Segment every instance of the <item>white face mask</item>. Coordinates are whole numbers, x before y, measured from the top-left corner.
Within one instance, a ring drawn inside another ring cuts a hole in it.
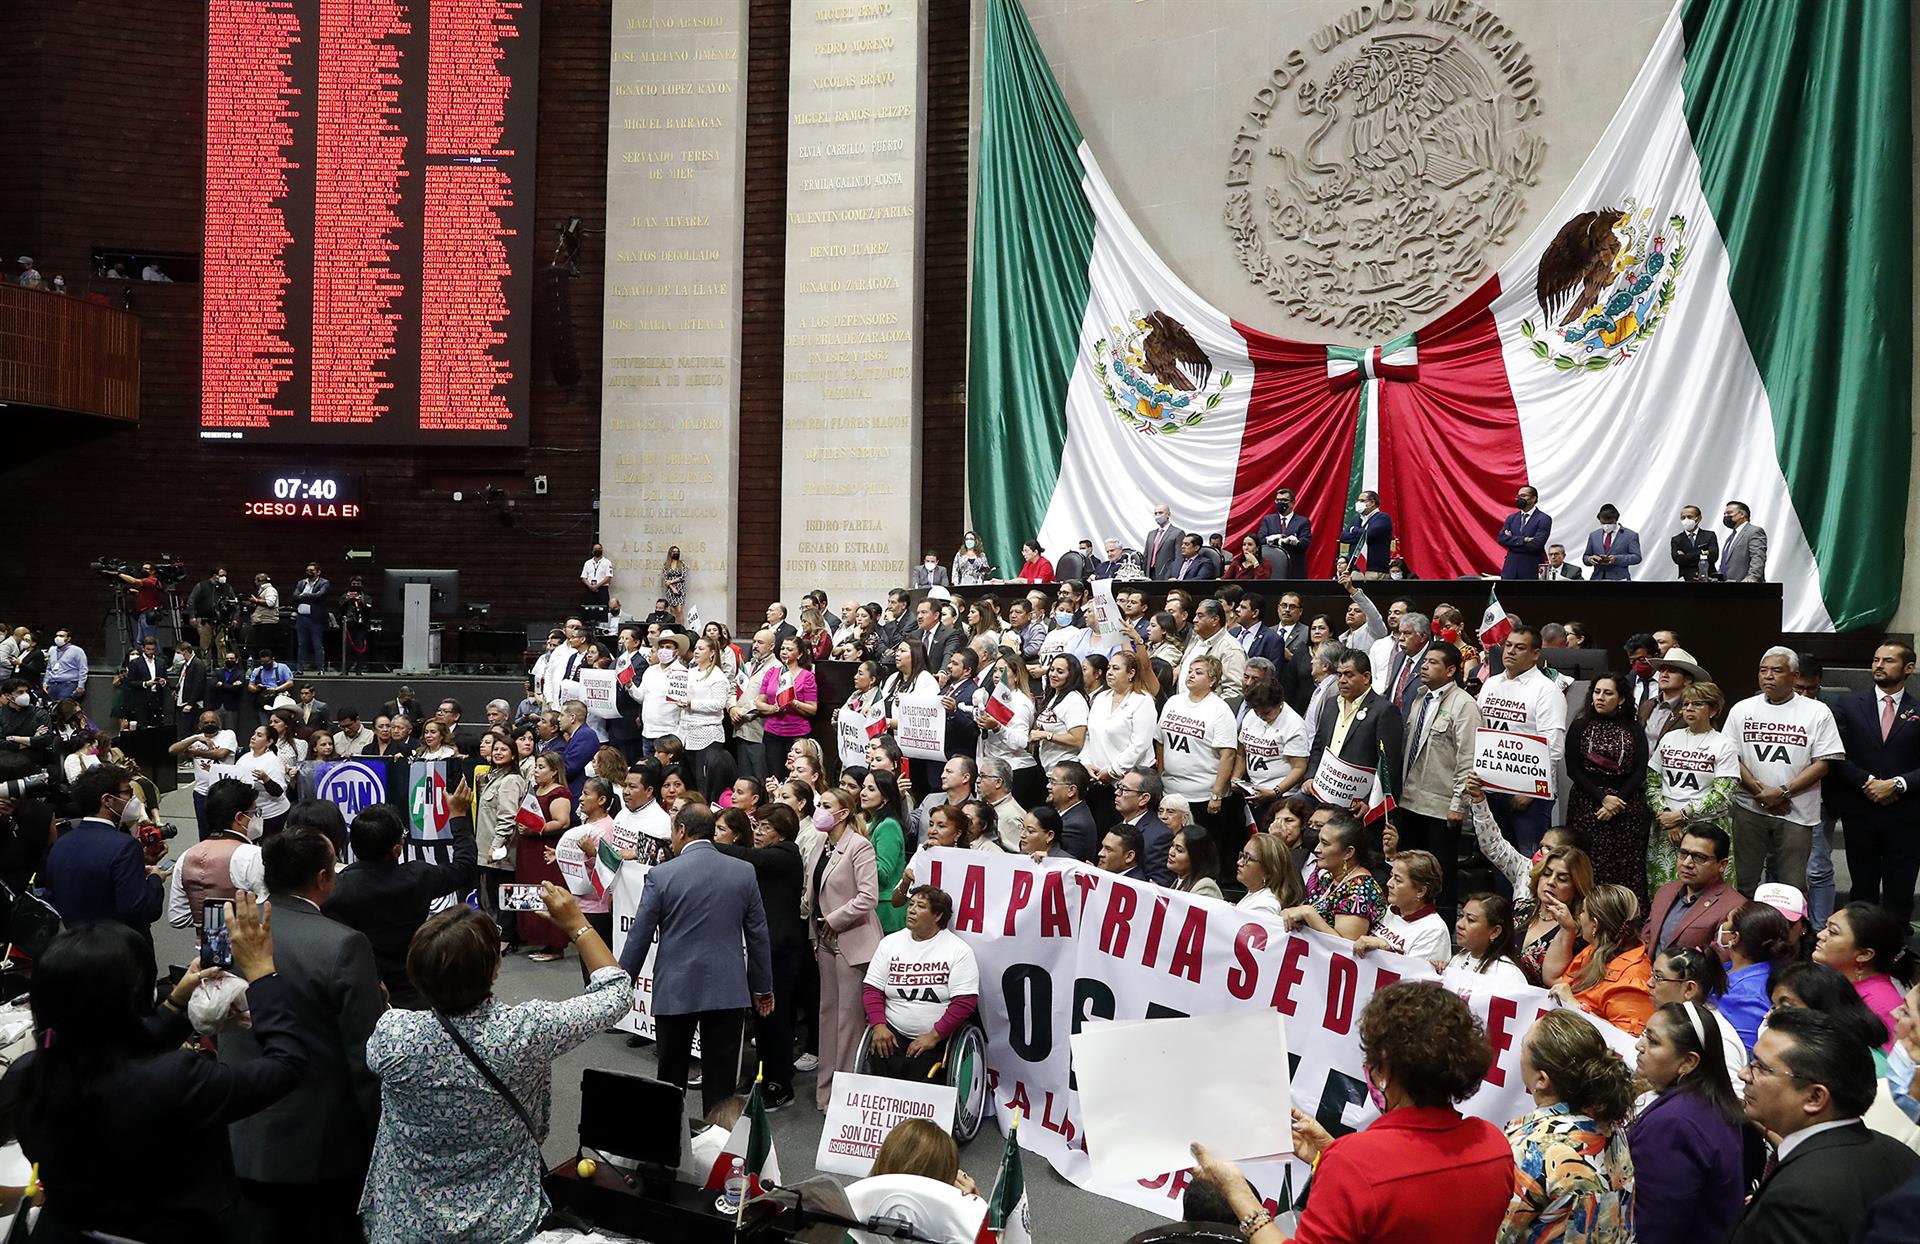
[[[1602,523],[1602,531],[1610,535],[1617,534],[1620,525],[1616,523]]]
[[[1684,532],[1691,533],[1697,530],[1699,520],[1689,517],[1681,519],[1681,525]]]
[[[970,550],[975,548],[976,544],[975,540],[971,538],[965,539],[965,547]]]
[[[61,648],[68,646],[68,640],[61,638],[56,638],[54,642],[54,647]]]
[[[138,824],[146,818],[146,810],[142,799],[137,795],[130,798],[122,810],[120,817],[120,824],[129,826]]]
[[[1159,514],[1155,516],[1155,522],[1157,526],[1164,527],[1170,522],[1170,515]]]
[[[1364,501],[1358,501],[1355,505],[1355,510],[1357,514],[1365,515],[1369,509],[1368,503]]]
[[[23,692],[15,695],[12,702],[15,706],[23,708],[29,707],[31,703],[31,696],[27,693]]]
[[[656,655],[657,663],[664,665],[673,663],[677,652],[677,647],[671,646],[663,646],[657,650]]]

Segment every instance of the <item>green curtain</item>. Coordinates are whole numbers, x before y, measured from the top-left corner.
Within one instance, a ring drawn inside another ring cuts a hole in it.
[[[1838,630],[1884,624],[1900,599],[1912,437],[1912,222],[1909,0],[1687,0],[1682,16],[1686,40],[1685,109],[1701,165],[1703,187],[1730,256],[1729,288],[1772,406],[1779,460],[1821,570],[1823,597]]]

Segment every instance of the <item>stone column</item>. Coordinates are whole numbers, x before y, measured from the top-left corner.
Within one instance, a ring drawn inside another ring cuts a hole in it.
[[[918,554],[921,282],[926,14],[923,0],[795,4],[791,21],[785,324],[781,592],[788,603],[807,589],[821,587],[835,603],[849,595],[871,600],[887,585],[903,585]],[[957,325],[946,348],[964,349],[964,325]]]
[[[677,544],[688,567],[688,598],[706,619],[734,620],[737,482],[747,6],[745,0],[613,0],[609,128],[600,531],[607,555],[616,564],[614,592],[627,616],[645,616],[660,593],[660,572],[667,549]]]

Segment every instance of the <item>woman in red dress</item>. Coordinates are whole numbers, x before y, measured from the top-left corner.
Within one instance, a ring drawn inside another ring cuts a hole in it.
[[[1226,566],[1223,573],[1224,579],[1272,579],[1272,569],[1264,560],[1257,538],[1251,534],[1242,538],[1238,553]]]
[[[523,842],[516,854],[515,879],[517,883],[532,884],[549,881],[564,887],[566,883],[557,864],[547,862],[545,848],[556,845],[559,837],[572,825],[573,811],[569,791],[564,781],[564,761],[560,754],[548,751],[538,755],[534,765],[534,794],[545,822],[541,830],[532,830],[522,823],[517,835]],[[568,942],[567,934],[550,920],[532,918],[519,921],[522,943],[539,948],[529,955],[529,959],[539,962],[551,962],[560,959]]]

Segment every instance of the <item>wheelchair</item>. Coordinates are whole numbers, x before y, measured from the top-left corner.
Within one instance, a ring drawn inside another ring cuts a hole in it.
[[[957,1092],[956,1108],[951,1130],[956,1143],[964,1147],[977,1135],[989,1110],[987,1071],[987,1033],[976,1012],[947,1042],[936,1075],[939,1082],[955,1088]],[[872,1030],[869,1026],[860,1043],[853,1068],[858,1074],[874,1074],[871,1050]]]

